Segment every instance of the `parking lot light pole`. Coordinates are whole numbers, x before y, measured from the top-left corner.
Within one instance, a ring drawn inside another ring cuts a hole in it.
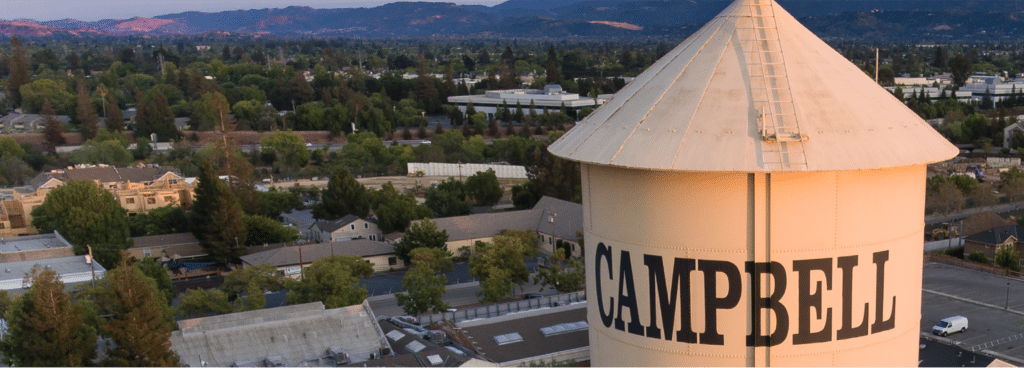
[[[1008,301],[1010,288],[1010,284],[1011,283],[1007,282],[1007,288],[1006,299],[1006,303],[1004,307],[1004,310],[1008,310]]]

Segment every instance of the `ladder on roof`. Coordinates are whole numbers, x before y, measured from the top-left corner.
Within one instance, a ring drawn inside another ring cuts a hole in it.
[[[807,140],[807,136],[801,133],[797,120],[784,59],[782,53],[772,0],[749,0],[750,19],[739,19],[737,30],[746,61],[749,67],[750,86],[754,109],[758,112],[758,123],[762,139],[762,157],[766,170],[797,170],[806,169],[807,165],[803,142]]]

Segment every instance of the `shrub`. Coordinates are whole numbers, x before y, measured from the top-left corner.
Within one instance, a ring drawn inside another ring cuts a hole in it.
[[[973,252],[968,256],[968,260],[979,263],[985,264],[989,264],[990,262],[986,255],[983,252],[979,251],[975,251],[977,252]]]

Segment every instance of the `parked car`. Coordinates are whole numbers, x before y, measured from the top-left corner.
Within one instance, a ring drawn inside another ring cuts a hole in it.
[[[537,293],[528,293],[530,294],[526,294],[523,296],[523,300],[527,300],[538,299],[544,297],[544,295]]]
[[[934,335],[946,336],[951,333],[960,332],[965,332],[968,328],[968,318],[961,316],[952,316],[944,319],[940,321],[933,327],[932,332]]]

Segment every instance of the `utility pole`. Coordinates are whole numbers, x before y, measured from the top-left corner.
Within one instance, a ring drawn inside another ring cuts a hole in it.
[[[879,48],[876,48],[876,56],[875,75],[875,79],[876,85],[878,82],[879,60]]]
[[[1005,307],[1004,305],[1004,310],[1008,310],[1008,301],[1010,288],[1010,284],[1011,283],[1007,282],[1007,289]]]
[[[302,250],[303,246],[300,245],[298,250],[299,254],[299,258],[300,276],[300,280],[304,280],[304,272],[303,261]]]
[[[94,260],[92,251],[91,246],[87,245],[88,253],[88,262],[90,266],[92,274],[92,285],[95,289],[95,283],[96,277],[94,265],[95,260]]]

